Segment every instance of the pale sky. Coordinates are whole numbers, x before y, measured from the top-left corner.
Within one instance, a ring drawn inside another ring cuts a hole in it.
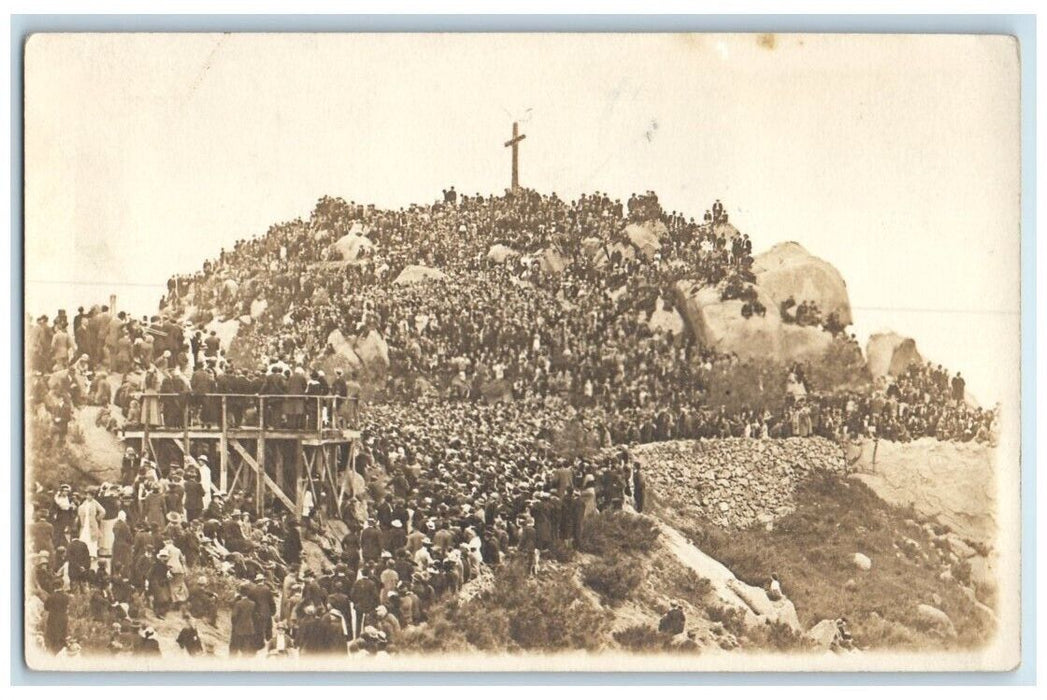
[[[521,180],[525,186],[571,198],[582,192],[603,191],[624,201],[633,192],[656,190],[664,206],[697,217],[718,197],[757,251],[791,239],[838,267],[848,284],[859,339],[886,327],[914,337],[925,356],[964,372],[973,394],[986,404],[1010,394],[1016,375],[1019,308],[1019,78],[1016,45],[1003,37],[757,36],[705,35],[36,35],[26,53],[26,308],[35,314],[99,302],[116,292],[120,307],[139,313],[152,312],[170,274],[192,271],[239,238],[264,234],[270,224],[307,215],[322,194],[389,207],[432,201],[449,184],[466,193],[502,192],[509,179],[508,138],[513,117],[522,117]]]

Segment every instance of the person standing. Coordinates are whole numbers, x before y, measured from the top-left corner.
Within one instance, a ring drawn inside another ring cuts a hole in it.
[[[231,631],[229,651],[231,656],[253,655],[257,651],[256,642],[258,638],[255,623],[255,604],[247,595],[247,584],[243,584],[240,588],[231,612]]]
[[[44,633],[45,648],[53,654],[58,653],[65,645],[68,634],[69,619],[68,612],[70,597],[64,586],[59,584],[55,590],[48,596],[44,606],[47,617]]]

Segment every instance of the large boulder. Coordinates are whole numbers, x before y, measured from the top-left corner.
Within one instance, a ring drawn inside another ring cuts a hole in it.
[[[903,373],[911,363],[923,364],[924,360],[917,349],[915,342],[912,338],[905,338],[893,332],[883,332],[871,335],[868,341],[866,349],[867,364],[873,378],[877,379],[888,375],[897,376]]]
[[[926,604],[919,604],[916,611],[918,619],[924,624],[945,637],[955,637],[957,634],[953,623],[947,614],[941,610],[933,606]]]
[[[753,267],[758,287],[773,303],[776,309],[791,296],[797,304],[806,301],[816,302],[824,318],[835,312],[842,324],[849,325],[852,321],[851,310],[845,282],[839,272],[829,263],[808,253],[802,246],[794,242],[784,242],[755,257]]]
[[[323,370],[328,377],[334,377],[336,370],[341,369],[347,373],[361,369],[363,364],[353,347],[353,343],[338,330],[334,330],[329,335],[327,341],[333,352],[325,353],[319,361],[319,368]]]
[[[225,304],[231,304],[236,301],[239,290],[239,285],[234,279],[225,279],[222,283],[220,290],[219,297],[220,303]]]
[[[667,235],[667,229],[664,223],[660,221],[647,221],[642,223],[634,223],[626,226],[625,233],[633,247],[646,258],[651,259],[661,249],[661,239]]]
[[[747,319],[742,314],[743,301],[737,300],[722,301],[719,290],[709,287],[696,289],[693,282],[685,280],[676,284],[676,304],[685,322],[700,343],[719,352],[733,352],[743,359],[767,359],[784,362],[816,359],[822,356],[833,339],[830,334],[818,328],[782,323],[777,307],[761,288],[757,288],[757,296],[767,309],[765,316],[753,316]]]
[[[806,636],[812,643],[816,649],[824,651],[830,650],[837,635],[837,625],[835,620],[823,619],[806,632]]]
[[[642,320],[646,322],[648,326],[652,331],[666,333],[671,332],[676,338],[683,332],[685,327],[683,319],[679,313],[674,309],[666,309],[663,301],[660,297],[656,303],[654,311],[648,319],[645,313],[641,312]]]
[[[441,280],[446,279],[446,274],[439,270],[421,265],[407,265],[401,272],[393,282],[398,285],[413,284],[428,280]]]
[[[502,264],[509,258],[520,254],[514,249],[502,244],[496,244],[491,246],[487,254],[487,259],[497,264]]]
[[[330,246],[330,253],[342,261],[353,262],[370,257],[373,253],[374,249],[374,244],[370,239],[358,232],[350,232],[339,239]]]
[[[375,374],[384,374],[389,366],[389,353],[387,343],[377,330],[372,330],[365,336],[358,339],[354,347],[355,353],[367,370]]]
[[[213,330],[219,339],[222,348],[228,349],[233,339],[237,334],[241,324],[239,319],[234,318],[226,321],[221,321],[214,319],[203,327],[207,335]]]
[[[250,316],[254,319],[259,319],[268,307],[268,302],[264,299],[259,299],[257,298],[252,301],[250,308]]]
[[[560,252],[552,247],[538,252],[535,256],[539,263],[542,272],[546,274],[561,274],[567,265],[567,262]]]

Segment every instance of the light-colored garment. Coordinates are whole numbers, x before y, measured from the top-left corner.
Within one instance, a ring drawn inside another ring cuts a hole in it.
[[[200,482],[203,488],[203,505],[205,509],[209,506],[212,498],[212,492],[213,486],[210,467],[205,463],[202,462],[198,464],[198,469],[200,477]]]
[[[77,512],[81,525],[79,537],[88,547],[91,557],[98,557],[98,550],[102,537],[102,525],[105,514],[105,510],[96,500],[89,498],[78,507]]]

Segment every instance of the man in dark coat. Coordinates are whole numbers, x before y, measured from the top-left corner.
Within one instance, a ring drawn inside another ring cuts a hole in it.
[[[245,584],[245,594],[254,604],[255,631],[257,638],[257,648],[261,648],[272,636],[273,616],[276,610],[276,603],[272,592],[265,583],[265,578],[263,574],[257,574],[254,579],[254,584]]]
[[[255,604],[247,595],[247,584],[240,586],[240,593],[234,602],[231,614],[230,656],[252,655],[260,648],[256,645],[259,638],[256,628]]]
[[[80,590],[86,585],[91,565],[91,555],[86,543],[79,539],[73,539],[70,543],[67,551],[68,573],[71,589]]]
[[[380,558],[382,550],[382,538],[380,530],[368,522],[360,534],[360,547],[363,559],[367,562],[374,562]]]
[[[361,630],[365,615],[371,615],[380,602],[380,595],[378,586],[369,575],[369,571],[365,570],[363,576],[354,583],[350,592],[350,599],[355,609],[356,625],[357,633]]]
[[[47,599],[44,606],[47,617],[44,634],[45,647],[52,653],[56,653],[64,647],[68,633],[68,610],[70,602],[70,596],[63,587],[58,587]]]

